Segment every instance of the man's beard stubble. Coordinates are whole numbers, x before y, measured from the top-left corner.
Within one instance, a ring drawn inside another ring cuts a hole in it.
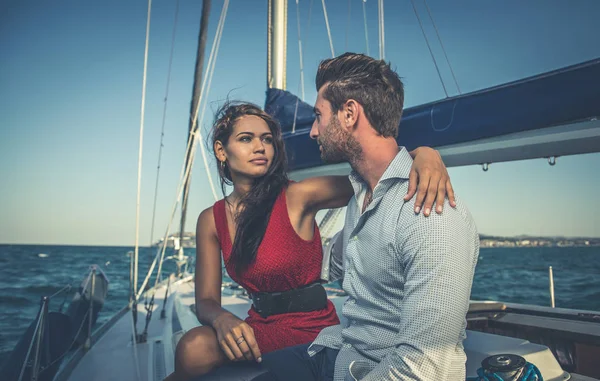
[[[362,159],[362,150],[358,142],[350,133],[343,129],[336,115],[334,114],[331,121],[327,127],[327,133],[319,139],[319,143],[322,147],[321,158],[325,163],[332,164],[344,162],[355,163]]]

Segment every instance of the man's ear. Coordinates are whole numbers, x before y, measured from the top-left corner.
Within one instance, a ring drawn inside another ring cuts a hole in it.
[[[361,111],[359,103],[353,99],[348,99],[344,104],[341,109],[342,113],[341,117],[343,121],[343,125],[347,128],[348,132],[353,132],[357,125],[359,119],[359,115]]]

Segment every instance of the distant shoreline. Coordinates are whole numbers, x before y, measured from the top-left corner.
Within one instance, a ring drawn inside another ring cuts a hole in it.
[[[535,247],[600,247],[600,238],[582,237],[546,237],[522,235],[514,237],[491,236],[491,235],[480,234],[480,247],[485,248],[504,247],[502,248]],[[185,248],[195,247],[195,237],[194,233],[185,233],[180,245]],[[175,235],[168,238],[168,247],[173,247]],[[152,245],[155,246],[162,244],[162,240]],[[328,242],[327,237],[324,241],[324,243]]]
[[[502,248],[539,247],[600,247],[600,237],[561,237],[557,236],[551,237],[522,235],[518,236],[509,237],[480,234],[480,248],[493,248],[497,247]],[[13,245],[30,246],[66,246],[89,247],[114,247],[133,248],[133,245],[95,244],[72,244],[68,243],[64,244],[52,243],[0,243],[3,246]],[[184,238],[180,243],[184,249],[195,248],[195,233],[185,233]],[[140,247],[151,248],[155,248],[162,245],[162,239],[151,245],[140,245]],[[167,247],[173,248],[174,236],[169,236]]]
[[[480,234],[480,247],[485,248],[500,247],[505,248],[513,247],[517,248],[524,247],[600,247],[600,238],[582,237],[575,237],[571,238],[567,237],[550,237],[528,236],[507,237],[491,236]]]

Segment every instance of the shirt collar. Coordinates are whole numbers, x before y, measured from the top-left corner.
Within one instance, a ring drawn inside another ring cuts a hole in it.
[[[390,163],[384,172],[377,185],[387,180],[394,179],[409,179],[410,170],[412,166],[413,160],[406,148],[401,146],[398,153]],[[349,176],[349,178],[356,194],[357,196],[366,185],[366,181],[353,169]]]

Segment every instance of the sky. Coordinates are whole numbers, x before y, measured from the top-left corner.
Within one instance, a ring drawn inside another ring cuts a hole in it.
[[[0,8],[0,244],[134,245],[138,148],[147,3],[143,1],[106,0],[99,2],[76,0],[2,0]],[[600,57],[598,13],[600,2],[594,0],[562,1],[533,1],[427,0],[462,93],[469,92]],[[492,164],[486,173],[478,165],[448,169],[456,192],[472,211],[480,233],[511,236],[523,234],[600,237],[600,202],[597,195],[600,184],[600,153],[560,157],[552,168],[545,159]],[[140,242],[143,246],[165,234],[177,194],[178,179],[183,164],[201,7],[198,0],[153,0],[152,5],[144,132],[140,227]],[[230,0],[202,129],[209,128],[215,109],[228,97],[264,105],[266,82],[267,0]],[[409,0],[385,1],[385,57],[405,80],[407,107],[443,98],[445,94]],[[315,99],[314,78],[319,61],[331,55],[321,0],[288,1],[287,88],[300,95],[297,14],[299,18],[303,49],[305,100],[311,104]],[[335,55],[346,51],[367,52],[361,0],[327,0],[327,9]],[[193,170],[186,231],[194,231],[196,215],[214,202],[200,154]],[[458,94],[423,0],[414,1],[451,97]],[[378,58],[377,1],[365,2],[369,53]],[[154,229],[152,220],[160,141],[171,47],[173,51]],[[223,2],[213,0],[207,48],[211,49]],[[215,176],[214,161],[209,151],[210,172]],[[172,227],[178,227],[178,214]]]

